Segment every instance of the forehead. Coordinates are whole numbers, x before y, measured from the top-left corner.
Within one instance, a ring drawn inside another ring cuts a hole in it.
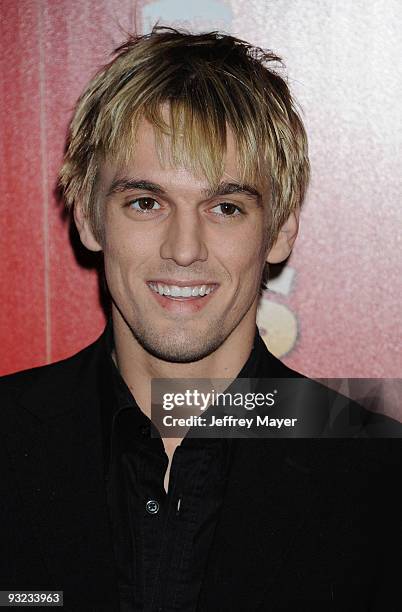
[[[100,186],[103,191],[107,191],[111,184],[118,178],[125,177],[144,179],[156,182],[168,188],[181,187],[203,190],[209,187],[206,176],[195,175],[193,171],[181,165],[172,165],[167,154],[161,161],[158,150],[162,143],[156,139],[154,126],[143,117],[138,124],[133,146],[133,152],[126,162],[117,163],[110,158],[103,162],[100,167]],[[224,157],[224,169],[221,181],[241,182],[240,173],[238,162],[236,141],[232,130],[227,127],[226,150]],[[169,152],[169,136],[162,138],[164,152]],[[269,186],[255,185],[260,191],[264,191]]]

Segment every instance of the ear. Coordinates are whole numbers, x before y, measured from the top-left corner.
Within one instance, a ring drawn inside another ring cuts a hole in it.
[[[275,242],[268,253],[267,262],[273,264],[282,262],[289,256],[291,252],[298,233],[300,212],[299,206],[296,210],[291,213],[286,221],[281,228]]]
[[[89,219],[84,213],[81,205],[78,201],[74,206],[74,212],[73,210],[74,219],[81,241],[85,247],[92,251],[101,251],[102,249],[101,245],[97,241],[94,236]]]

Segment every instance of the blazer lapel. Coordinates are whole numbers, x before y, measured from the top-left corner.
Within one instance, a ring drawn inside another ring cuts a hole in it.
[[[316,500],[319,491],[315,475],[317,466],[321,463],[320,444],[309,439],[272,438],[268,439],[237,439],[231,441],[232,460],[224,500],[209,557],[198,604],[197,611],[244,609],[249,610],[260,609],[265,594],[277,580],[293,542],[303,527]],[[289,369],[271,354],[257,332],[255,344],[259,354],[254,375],[257,379],[272,378],[295,378],[301,375]]]
[[[223,506],[221,511],[207,565],[206,572],[197,611],[242,609],[247,610],[258,609],[264,594],[276,582],[289,550],[308,517],[318,492],[314,481],[315,445],[308,447],[309,440],[300,440],[273,439],[267,440],[235,439],[232,446],[233,459]]]
[[[8,450],[13,463],[23,505],[26,510],[26,524],[34,535],[45,566],[50,584],[74,593],[82,592],[83,600],[116,601],[116,580],[104,482],[100,414],[99,369],[100,345],[99,341],[61,367],[58,363],[47,372],[46,384],[35,385],[19,399],[25,410],[19,412],[19,422],[15,432],[8,437]]]

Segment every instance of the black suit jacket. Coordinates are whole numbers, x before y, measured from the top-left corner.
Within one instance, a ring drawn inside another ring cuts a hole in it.
[[[197,607],[198,612],[321,610],[386,611],[400,610],[401,505],[399,501],[401,446],[400,439],[371,439],[364,425],[352,438],[320,439],[233,439],[233,461]],[[64,590],[64,611],[117,611],[119,607],[112,541],[104,483],[100,411],[104,396],[102,366],[105,347],[103,335],[95,343],[67,360],[5,377],[0,380],[1,422],[0,469],[0,588]],[[265,349],[258,373],[260,378],[297,376]],[[400,425],[385,419],[373,419],[380,424],[401,435]]]

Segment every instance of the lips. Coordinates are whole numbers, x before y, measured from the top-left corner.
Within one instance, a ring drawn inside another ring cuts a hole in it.
[[[149,281],[147,284],[154,292],[167,297],[174,298],[191,299],[189,298],[203,297],[214,291],[219,286],[215,283],[201,284],[192,284],[182,285],[162,283],[162,282]]]
[[[164,288],[161,294],[159,290],[155,290],[155,284],[152,282],[147,282],[148,289],[158,304],[167,311],[174,313],[183,315],[196,313],[207,306],[218,290],[219,285],[215,284],[207,286],[210,290],[208,294],[204,292],[202,295],[193,295],[186,297],[183,295],[164,295],[165,289],[165,285],[160,286]],[[198,288],[202,288],[202,285],[186,285],[181,287],[178,285],[168,285],[166,287],[176,287],[184,292],[187,289],[192,291]]]

